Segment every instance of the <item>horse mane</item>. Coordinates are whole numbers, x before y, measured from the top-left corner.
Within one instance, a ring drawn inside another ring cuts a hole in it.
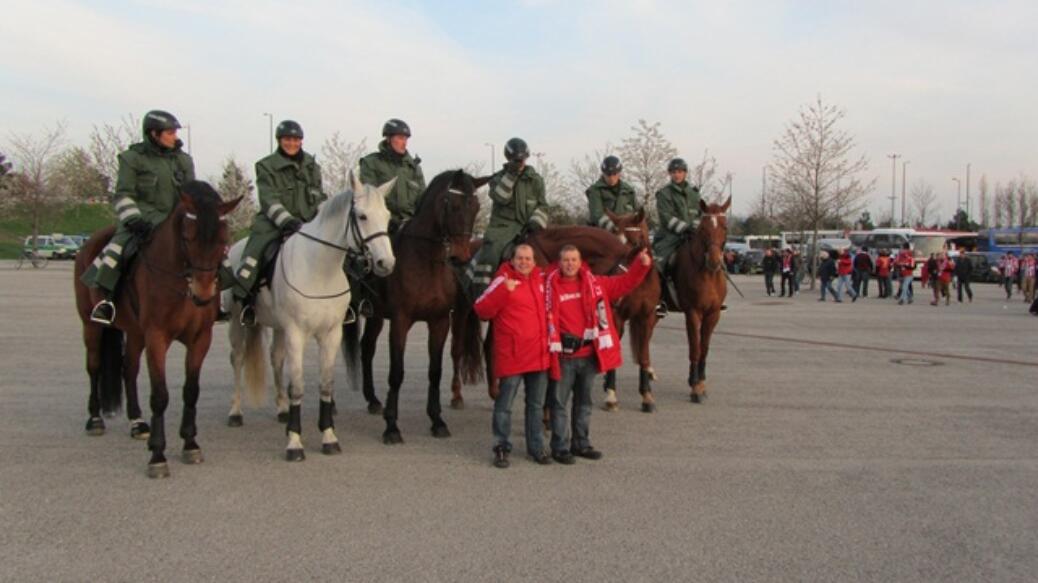
[[[448,170],[441,173],[434,177],[420,197],[416,205],[415,216],[421,215],[427,206],[431,206],[439,194],[454,186],[460,187],[467,192],[475,191],[473,180],[462,169]]]
[[[217,239],[220,229],[220,218],[219,206],[222,200],[219,194],[209,183],[202,181],[190,181],[182,186],[181,192],[190,198],[197,212],[196,222],[198,242],[204,245],[213,244]]]
[[[327,199],[320,207],[317,217],[323,221],[331,217],[336,217],[345,212],[352,203],[356,193],[350,190],[347,190]]]

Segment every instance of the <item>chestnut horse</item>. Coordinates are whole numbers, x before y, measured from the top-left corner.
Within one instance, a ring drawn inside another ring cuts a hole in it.
[[[676,251],[674,277],[678,303],[685,315],[690,361],[688,381],[692,403],[701,403],[706,397],[706,362],[711,336],[720,318],[722,306],[726,298],[727,284],[724,270],[723,251],[727,233],[727,212],[731,202],[730,196],[722,206],[700,200],[701,217],[699,226]]]
[[[375,288],[374,315],[366,319],[359,348],[363,374],[363,392],[371,414],[382,413],[387,425],[382,437],[385,444],[400,444],[403,440],[397,423],[399,391],[404,377],[404,354],[408,332],[416,321],[427,322],[429,364],[428,377],[427,414],[432,422],[431,430],[434,437],[450,437],[449,429],[443,420],[440,402],[443,350],[452,322],[452,313],[465,314],[464,323],[454,328],[455,343],[465,348],[454,372],[475,383],[482,374],[480,326],[461,278],[461,272],[471,259],[470,241],[479,204],[475,191],[489,181],[489,177],[474,178],[460,170],[443,172],[434,178],[420,198],[413,218],[406,222],[394,238],[396,267],[390,276],[367,283]],[[384,319],[390,319],[390,352],[389,393],[384,407],[375,395],[372,362],[378,337],[384,324]],[[343,352],[351,374],[357,348],[357,322],[344,326]]]
[[[123,277],[116,304],[114,327],[105,327],[90,320],[91,307],[102,298],[100,289],[86,287],[79,278],[115,233],[113,226],[95,233],[77,256],[74,269],[74,284],[77,309],[82,323],[90,386],[88,433],[98,435],[105,431],[100,409],[113,413],[120,405],[119,374],[125,384],[128,417],[131,421],[131,435],[137,438],[147,438],[151,456],[148,466],[148,477],[167,477],[169,470],[164,454],[166,447],[164,415],[169,399],[165,370],[167,351],[174,340],[186,345],[186,376],[183,392],[184,407],[180,429],[184,444],[182,459],[187,464],[200,463],[204,459],[196,439],[196,404],[198,400],[200,371],[211,342],[212,328],[218,309],[217,271],[224,257],[229,235],[224,216],[232,211],[242,198],[224,202],[208,183],[194,181],[183,186],[179,204],[167,218],[156,227]],[[141,354],[146,350],[151,389],[151,427],[142,421],[136,386]]]
[[[651,383],[656,377],[650,358],[650,342],[657,322],[656,307],[660,301],[661,285],[658,269],[651,269],[636,289],[615,303],[613,313],[617,329],[622,339],[625,323],[629,324],[631,350],[639,365],[639,392],[642,398],[641,410],[649,414],[656,409]],[[630,249],[640,249],[652,245],[644,210],[640,210],[635,214],[615,215],[607,210],[606,213],[615,226],[614,232]],[[620,409],[616,393],[616,369],[605,373],[604,386],[606,392],[605,409],[610,412]]]

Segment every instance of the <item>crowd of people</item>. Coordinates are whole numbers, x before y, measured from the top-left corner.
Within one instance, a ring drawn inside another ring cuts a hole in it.
[[[852,303],[869,296],[870,282],[875,279],[877,286],[877,297],[881,299],[895,298],[899,306],[914,303],[916,260],[909,245],[905,244],[895,256],[886,250],[880,250],[874,257],[864,245],[855,252],[849,249],[836,252],[820,251],[817,274],[820,281],[820,302],[826,301],[829,295],[836,303],[842,303],[844,297],[850,297]],[[932,292],[931,305],[950,304],[953,289],[959,303],[972,303],[974,295],[971,286],[973,266],[965,256],[953,257],[946,251],[931,254],[919,267],[919,284]],[[1008,302],[1013,299],[1014,289],[1024,302],[1030,304],[1030,313],[1038,317],[1038,295],[1036,291],[1036,273],[1038,269],[1038,258],[1035,253],[1025,253],[1018,259],[1013,252],[1008,252],[1000,258],[996,268]],[[780,272],[782,276],[782,290],[778,297],[786,296],[786,283],[789,279],[789,297],[799,294],[799,274],[803,266],[799,252],[794,249],[779,251],[766,249],[762,262],[766,296],[775,295],[774,276]],[[893,292],[895,280],[898,284],[897,292]]]

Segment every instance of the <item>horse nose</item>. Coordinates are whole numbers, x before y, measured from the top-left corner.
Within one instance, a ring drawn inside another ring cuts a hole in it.
[[[390,260],[382,259],[377,259],[375,262],[375,269],[376,271],[387,275],[392,272],[394,265],[394,261]]]

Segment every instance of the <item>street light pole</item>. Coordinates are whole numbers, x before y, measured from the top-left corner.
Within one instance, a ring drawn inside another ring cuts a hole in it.
[[[905,215],[906,215],[906,174],[907,164],[911,161],[903,161],[902,186],[901,209],[901,219],[902,227],[906,227],[908,226]]]
[[[274,135],[273,126],[273,114],[264,112],[263,115],[267,117],[269,121],[269,146],[268,148],[270,152],[273,152]]]
[[[496,171],[495,158],[495,149],[493,143],[484,143],[485,146],[489,147],[490,151],[490,162],[491,160],[490,174],[492,174]]]
[[[901,155],[894,153],[887,156],[892,159],[892,187],[890,199],[891,201],[891,211],[890,226],[893,226],[895,221],[896,183],[896,164],[897,158],[901,157]]]
[[[956,183],[957,187],[957,195],[956,202],[957,200],[956,213],[956,220],[958,215],[958,214],[961,209],[961,180],[956,177],[952,177],[952,180]]]
[[[187,150],[190,154],[192,150],[191,143],[192,145],[191,132],[191,127],[189,123],[183,126],[186,131],[187,135]]]
[[[966,200],[966,210],[968,216],[970,213],[970,175],[971,163],[967,163],[966,168],[966,192],[965,196]]]

